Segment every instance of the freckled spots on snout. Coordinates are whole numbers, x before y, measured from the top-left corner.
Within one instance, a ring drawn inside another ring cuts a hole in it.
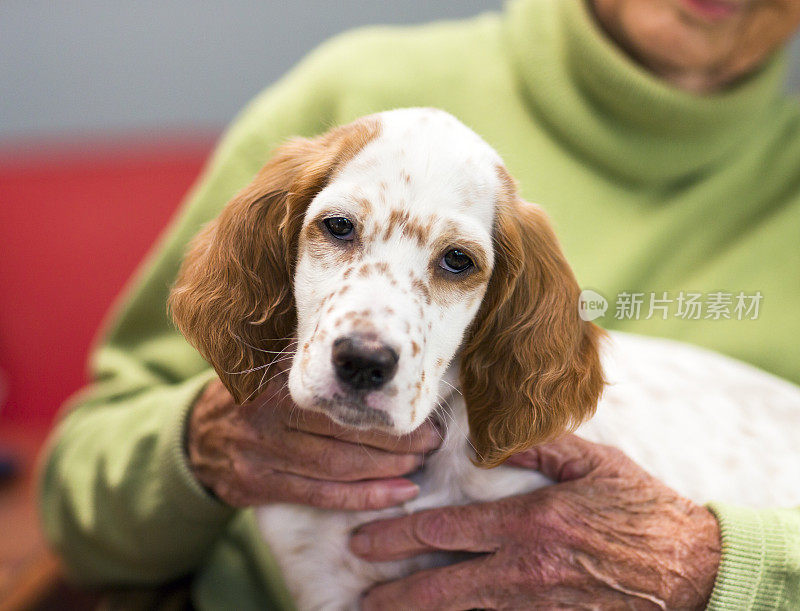
[[[418,355],[420,351],[420,347],[418,343],[417,342],[412,340],[411,343],[412,352],[412,356],[416,356]]]
[[[421,279],[412,274],[411,278],[411,286],[413,291],[423,299],[427,305],[430,305],[432,301],[430,290],[427,284]]]

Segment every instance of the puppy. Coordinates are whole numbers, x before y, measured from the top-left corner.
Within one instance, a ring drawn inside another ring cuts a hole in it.
[[[579,288],[541,208],[522,201],[497,152],[450,114],[432,109],[400,109],[366,117],[314,139],[296,139],[282,146],[257,176],[193,241],[169,301],[178,328],[213,366],[238,403],[247,403],[274,374],[278,355],[293,354],[288,385],[293,401],[302,409],[322,412],[344,426],[381,429],[401,436],[433,416],[445,426],[444,443],[415,477],[421,495],[400,507],[370,512],[336,512],[284,504],[258,508],[259,523],[300,609],[351,609],[368,586],[452,559],[432,555],[398,562],[369,563],[352,556],[346,543],[351,530],[361,523],[430,507],[494,499],[526,492],[549,483],[541,474],[497,466],[513,454],[580,426],[579,433],[590,440],[616,445],[666,483],[699,502],[711,499],[757,505],[800,504],[800,389],[746,365],[676,342],[605,333],[578,315]]]

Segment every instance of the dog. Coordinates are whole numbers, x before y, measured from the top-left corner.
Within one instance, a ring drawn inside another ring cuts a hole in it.
[[[420,496],[400,507],[368,512],[339,512],[292,505],[270,505],[257,509],[258,522],[300,609],[352,609],[369,586],[454,559],[435,555],[394,562],[368,563],[348,552],[349,532],[362,523],[431,507],[484,501],[526,492],[552,483],[539,473],[501,466],[508,456],[572,430],[589,440],[617,446],[655,476],[696,502],[716,500],[756,506],[800,505],[800,388],[740,362],[673,341],[606,332],[578,316],[580,290],[542,208],[522,200],[499,155],[474,132],[446,112],[426,107],[388,111],[366,117],[312,139],[295,139],[281,146],[262,170],[193,241],[172,292],[169,305],[178,328],[212,366],[238,403],[247,403],[276,371],[277,355],[292,355],[287,387],[300,409],[322,412],[344,426],[407,434],[432,417],[444,425],[444,442],[415,476]]]

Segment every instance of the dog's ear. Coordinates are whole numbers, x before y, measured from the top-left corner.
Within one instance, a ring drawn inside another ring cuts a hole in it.
[[[227,204],[219,216],[205,227],[192,242],[180,270],[168,302],[174,321],[183,334],[213,367],[238,404],[255,398],[261,385],[271,378],[291,351],[297,323],[292,284],[297,255],[299,234],[307,207],[316,194],[327,184],[338,169],[378,135],[380,127],[376,120],[364,119],[330,131],[315,139],[294,139],[280,147],[254,180]]]
[[[503,190],[495,226],[495,266],[480,310],[468,333],[462,352],[461,365],[462,390],[467,406],[470,429],[479,465],[489,467],[498,465],[511,455],[572,429],[594,413],[604,382],[599,355],[599,343],[604,331],[580,318],[578,308],[579,288],[546,217],[540,208],[520,201],[513,182],[504,169],[499,168]]]

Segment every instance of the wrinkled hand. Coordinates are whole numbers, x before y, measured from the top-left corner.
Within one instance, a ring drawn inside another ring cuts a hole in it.
[[[351,549],[363,558],[376,561],[398,559],[436,550],[467,551],[482,555],[450,566],[415,573],[407,578],[373,587],[361,601],[365,610],[404,608],[445,609],[595,608],[674,609],[703,608],[711,594],[720,558],[719,526],[710,511],[677,494],[641,469],[618,450],[570,435],[513,457],[513,464],[539,470],[558,483],[531,493],[487,503],[430,510],[362,526],[351,539]]]
[[[209,384],[193,408],[188,425],[187,449],[190,465],[197,478],[221,499],[232,506],[241,507],[277,502],[287,502],[334,509],[359,510],[384,508],[407,501],[418,494],[417,486],[401,476],[417,469],[422,463],[424,453],[437,448],[441,438],[429,422],[406,437],[393,437],[376,431],[355,431],[339,426],[324,415],[301,410],[287,397],[281,380],[271,383],[256,400],[239,407],[218,379]]]

